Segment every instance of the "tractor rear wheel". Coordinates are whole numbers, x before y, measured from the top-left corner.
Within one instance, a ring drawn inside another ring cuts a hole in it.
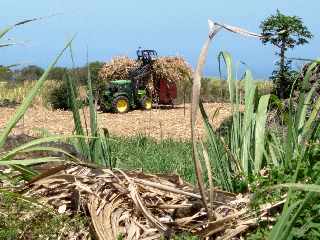
[[[123,96],[119,96],[115,98],[112,103],[113,108],[116,113],[125,113],[129,111],[129,101],[127,97]]]
[[[146,110],[151,110],[152,108],[152,99],[149,97],[145,97],[142,101],[142,107]]]

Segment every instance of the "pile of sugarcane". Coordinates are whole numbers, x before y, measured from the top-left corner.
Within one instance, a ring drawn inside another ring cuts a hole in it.
[[[161,79],[166,80],[170,82],[174,82],[189,81],[191,77],[192,73],[192,69],[190,65],[181,57],[160,57],[153,63],[152,68],[152,75],[153,81],[160,81]],[[131,59],[125,56],[119,57],[114,57],[111,61],[106,63],[102,68],[99,74],[100,79],[103,81],[107,81],[123,79],[130,79],[130,71],[140,67],[142,62]]]
[[[125,56],[119,56],[118,57],[114,57],[111,61],[106,63],[102,68],[99,73],[99,78],[104,81],[107,81],[123,79],[128,79],[129,77],[129,72],[133,69],[138,67],[139,63],[134,60],[129,58]]]

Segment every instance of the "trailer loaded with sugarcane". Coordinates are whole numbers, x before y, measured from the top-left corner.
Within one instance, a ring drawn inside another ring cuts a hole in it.
[[[99,74],[101,81],[99,88],[98,101],[101,111],[112,111],[118,113],[123,113],[127,112],[131,109],[139,109],[151,110],[153,106],[170,105],[172,107],[177,96],[177,83],[180,81],[189,81],[191,76],[191,67],[180,57],[158,57],[156,50],[140,49],[137,50],[137,59],[135,60],[124,57],[120,57],[114,58],[103,66]]]

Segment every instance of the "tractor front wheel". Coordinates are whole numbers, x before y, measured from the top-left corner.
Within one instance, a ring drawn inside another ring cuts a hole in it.
[[[146,110],[151,110],[152,108],[152,99],[148,97],[145,97],[142,101],[142,107]]]
[[[127,97],[123,96],[119,96],[115,98],[112,103],[113,108],[116,113],[125,113],[129,111],[129,101]]]

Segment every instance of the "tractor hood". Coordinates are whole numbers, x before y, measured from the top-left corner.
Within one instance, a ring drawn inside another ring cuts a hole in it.
[[[125,79],[121,80],[114,80],[110,81],[110,84],[114,84],[118,85],[129,84],[133,81],[129,80],[126,80]]]

